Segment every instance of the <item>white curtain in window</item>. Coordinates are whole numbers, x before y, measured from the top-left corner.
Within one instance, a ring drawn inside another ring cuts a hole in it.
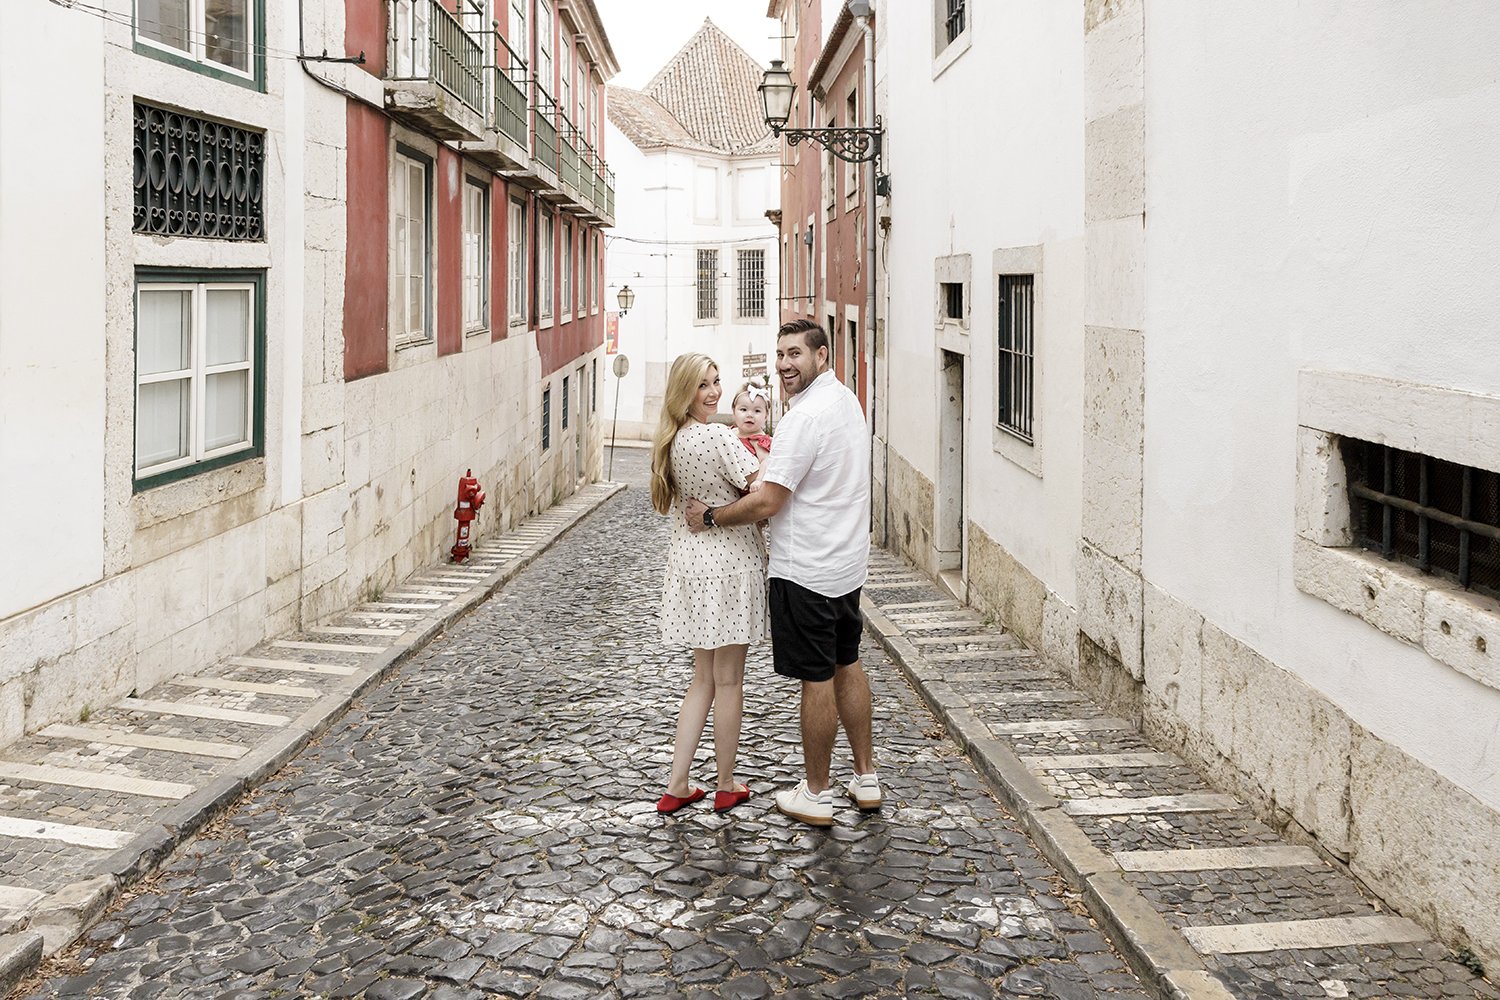
[[[212,451],[249,440],[249,371],[241,370],[209,375],[206,379],[204,451]]]
[[[181,379],[144,384],[139,387],[136,418],[137,438],[137,466],[142,469],[183,458],[189,454],[190,407],[191,395],[189,379]]]
[[[139,375],[150,375],[184,370],[191,366],[190,348],[192,332],[191,308],[192,294],[190,289],[177,290],[144,290],[140,292],[137,320],[137,366]]]
[[[251,293],[249,289],[211,289],[207,290],[205,324],[206,345],[205,364],[211,367],[249,361],[250,339]]]

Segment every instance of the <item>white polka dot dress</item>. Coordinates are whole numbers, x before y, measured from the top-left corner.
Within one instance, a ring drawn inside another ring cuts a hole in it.
[[[669,644],[705,649],[758,642],[768,635],[767,593],[764,554],[754,525],[712,528],[696,534],[690,532],[681,513],[681,505],[694,498],[716,508],[738,499],[759,464],[725,424],[690,422],[679,430],[670,452],[679,503],[671,518],[672,530],[662,594],[661,621],[663,640]]]

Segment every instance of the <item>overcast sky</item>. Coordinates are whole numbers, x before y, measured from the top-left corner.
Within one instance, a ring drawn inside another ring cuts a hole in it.
[[[763,65],[779,55],[779,44],[773,37],[778,24],[764,16],[768,5],[766,0],[595,0],[620,66],[620,73],[610,83],[637,89],[645,85],[700,27],[707,16]]]

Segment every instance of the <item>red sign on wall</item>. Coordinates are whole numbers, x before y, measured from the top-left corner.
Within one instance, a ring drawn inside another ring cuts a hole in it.
[[[619,312],[607,311],[606,316],[605,338],[606,354],[613,355],[619,352]]]

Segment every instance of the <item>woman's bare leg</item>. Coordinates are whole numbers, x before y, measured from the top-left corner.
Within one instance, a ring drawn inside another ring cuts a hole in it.
[[[715,698],[714,650],[694,649],[694,678],[683,698],[677,723],[672,767],[667,793],[679,797],[685,797],[690,793],[689,775],[694,757]]]
[[[743,704],[743,673],[748,647],[744,644],[722,646],[713,651],[713,719],[715,752],[717,767],[717,791],[733,791],[739,787],[734,778],[734,770],[741,733]]]

